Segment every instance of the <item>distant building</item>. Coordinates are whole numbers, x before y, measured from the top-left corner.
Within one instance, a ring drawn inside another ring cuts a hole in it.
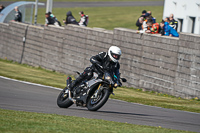
[[[200,34],[200,0],[165,0],[164,5],[163,18],[168,17],[169,17],[170,14],[174,14],[174,19],[178,21],[178,27],[177,31],[180,32],[185,32],[189,33]]]

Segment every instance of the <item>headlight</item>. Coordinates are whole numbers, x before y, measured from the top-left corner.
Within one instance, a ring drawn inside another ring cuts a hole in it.
[[[110,80],[112,78],[110,76],[106,76],[105,79]]]
[[[113,80],[109,73],[105,73],[105,75],[104,79],[108,81],[110,85],[111,84],[115,84],[113,82]]]
[[[116,82],[114,85],[115,88],[119,86],[118,85]]]

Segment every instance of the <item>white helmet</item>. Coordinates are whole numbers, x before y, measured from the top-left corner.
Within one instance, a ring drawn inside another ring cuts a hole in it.
[[[111,60],[116,63],[116,61],[117,63],[120,58],[121,54],[121,49],[119,47],[115,46],[111,46],[108,51],[108,54]]]

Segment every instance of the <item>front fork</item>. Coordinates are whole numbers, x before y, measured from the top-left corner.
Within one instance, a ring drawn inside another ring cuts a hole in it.
[[[67,77],[66,84],[69,89],[69,85],[72,83],[72,79],[69,75],[69,77]],[[71,90],[68,89],[69,99],[70,100],[75,103],[76,103],[76,100],[72,98],[71,94]]]
[[[72,98],[70,89],[68,92],[69,96],[69,100],[70,100],[74,103],[76,103],[76,99]]]
[[[99,84],[98,88],[95,93],[94,92],[93,98],[97,98],[97,97],[99,93],[100,91],[101,93],[102,84]]]
[[[99,84],[98,88],[93,96],[93,98],[97,98],[97,97],[101,92],[103,88],[102,84]],[[113,87],[110,85],[109,84],[110,92],[112,95],[116,95],[113,93]]]

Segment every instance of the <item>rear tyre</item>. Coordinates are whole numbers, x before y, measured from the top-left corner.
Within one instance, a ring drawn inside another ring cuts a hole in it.
[[[67,90],[69,89],[65,88],[60,92],[60,93],[57,99],[57,105],[61,108],[66,108],[70,107],[73,103],[68,97],[69,97],[69,94],[65,92],[69,92]]]
[[[97,96],[92,95],[88,100],[87,105],[88,110],[92,111],[96,111],[102,107],[107,101],[109,97],[110,93],[108,89],[107,88],[103,88],[100,93],[99,91]]]

